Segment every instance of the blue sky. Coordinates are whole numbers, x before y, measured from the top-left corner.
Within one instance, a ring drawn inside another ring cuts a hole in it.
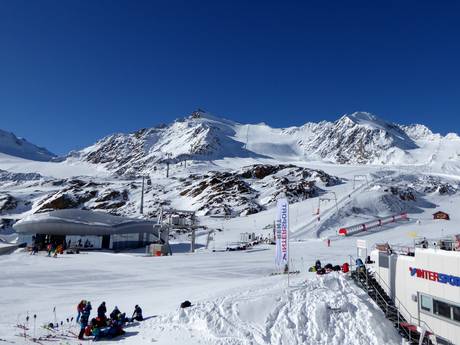
[[[387,120],[403,123],[423,122],[437,132],[460,131],[460,1],[179,1],[63,0],[47,1],[0,0],[0,127],[60,154],[89,145],[103,136],[115,132],[126,132],[174,120],[200,107],[237,121],[254,123],[263,121],[273,126],[299,125],[309,121],[334,120],[342,114],[359,110],[370,111]]]

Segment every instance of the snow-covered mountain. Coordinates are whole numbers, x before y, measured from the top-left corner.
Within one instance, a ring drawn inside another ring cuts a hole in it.
[[[22,138],[18,138],[15,134],[8,132],[4,131],[0,129],[0,153],[4,153],[9,155],[27,159],[31,160],[42,161],[50,161],[57,156],[46,149],[35,145]]]
[[[196,111],[186,118],[177,120],[169,125],[163,125],[146,129],[142,129],[130,134],[116,134],[108,136],[89,147],[77,152],[71,152],[69,156],[95,164],[100,164],[119,175],[134,175],[146,170],[150,170],[159,162],[170,161],[175,162],[186,159],[210,160],[228,157],[243,157],[256,156],[258,155],[243,148],[244,144],[234,139],[235,129],[239,125],[231,121],[217,118],[207,113]]]
[[[418,146],[400,126],[386,122],[369,113],[362,112],[358,112],[350,115],[345,115],[335,122],[322,122],[316,125],[310,124],[308,133],[298,144],[304,149],[307,154],[315,154],[324,159],[343,164],[354,163],[362,164],[369,163],[376,163],[385,158],[389,152],[397,150],[403,151],[416,149]],[[302,128],[298,130],[302,133]]]
[[[405,164],[438,166],[442,170],[455,170],[459,167],[460,139],[456,134],[450,134],[444,137],[438,134],[433,134],[425,125],[400,125],[387,122],[369,113],[361,112],[345,115],[333,122],[307,123],[300,127],[272,128],[265,124],[243,124],[216,117],[199,109],[187,117],[177,120],[171,124],[144,129],[128,134],[115,134],[104,138],[95,144],[80,151],[71,153],[68,158],[80,160],[101,166],[119,175],[135,175],[151,171],[159,164],[168,160],[173,163],[186,159],[201,161],[209,161],[227,158],[266,158],[281,161],[326,161],[342,164],[385,164],[392,165]]]

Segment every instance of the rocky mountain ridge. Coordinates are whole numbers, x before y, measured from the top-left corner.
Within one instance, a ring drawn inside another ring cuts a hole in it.
[[[369,113],[361,112],[345,115],[333,122],[307,123],[303,126],[280,129],[272,128],[264,124],[242,124],[216,117],[203,111],[196,111],[189,116],[167,125],[145,129],[129,134],[116,134],[106,137],[89,147],[77,152],[73,152],[71,156],[83,161],[101,165],[118,175],[133,176],[140,173],[147,173],[160,164],[167,162],[175,163],[188,159],[203,161],[209,161],[226,158],[270,158],[281,161],[284,156],[301,160],[318,160],[341,164],[425,164],[412,154],[421,150],[425,143],[447,141],[454,142],[459,137],[454,134],[443,137],[438,134],[433,134],[425,125],[399,125],[384,121]],[[460,153],[460,139],[455,145]]]
[[[309,122],[302,126],[277,129],[263,124],[243,124],[217,117],[202,110],[198,110],[187,116],[177,120],[170,124],[141,129],[132,133],[119,133],[107,136],[94,144],[79,151],[73,151],[67,156],[67,160],[80,161],[96,165],[118,176],[135,177],[146,174],[167,163],[174,163],[190,160],[206,162],[227,158],[266,158],[278,161],[324,161],[341,164],[373,164],[396,165],[400,164],[437,165],[449,171],[460,169],[460,136],[451,133],[445,136],[435,134],[424,125],[399,125],[385,121],[368,112],[357,112],[345,115],[333,122],[323,121],[317,123]],[[0,136],[0,152],[37,160],[51,160],[55,156],[48,151],[15,137],[13,134],[1,131]],[[22,152],[11,150],[12,146],[27,148],[35,153],[27,155]]]

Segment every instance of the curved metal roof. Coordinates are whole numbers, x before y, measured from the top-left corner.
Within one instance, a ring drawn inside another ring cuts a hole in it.
[[[24,218],[12,226],[16,232],[24,234],[74,235],[79,235],[83,236],[94,235],[104,235],[134,233],[153,233],[157,234],[159,226],[156,221],[152,221],[141,219],[129,218],[111,215],[103,212],[75,209],[67,209],[63,210],[58,210],[30,215]]]

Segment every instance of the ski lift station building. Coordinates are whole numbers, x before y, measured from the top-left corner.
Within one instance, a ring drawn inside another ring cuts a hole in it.
[[[33,241],[38,245],[42,247],[47,243],[65,244],[66,246],[96,249],[107,249],[118,250],[130,248],[138,248],[154,242],[168,243],[168,229],[162,228],[156,221],[115,216],[107,213],[94,211],[75,209],[65,209],[29,215],[12,226],[19,235],[19,242],[31,245]]]
[[[420,330],[424,330],[434,338],[432,344],[453,344],[460,345],[460,235],[449,238],[434,240],[421,240],[414,248],[406,247],[395,247],[389,246],[375,249],[371,253],[372,268],[375,272],[375,279],[392,299],[401,313],[409,322]]]

